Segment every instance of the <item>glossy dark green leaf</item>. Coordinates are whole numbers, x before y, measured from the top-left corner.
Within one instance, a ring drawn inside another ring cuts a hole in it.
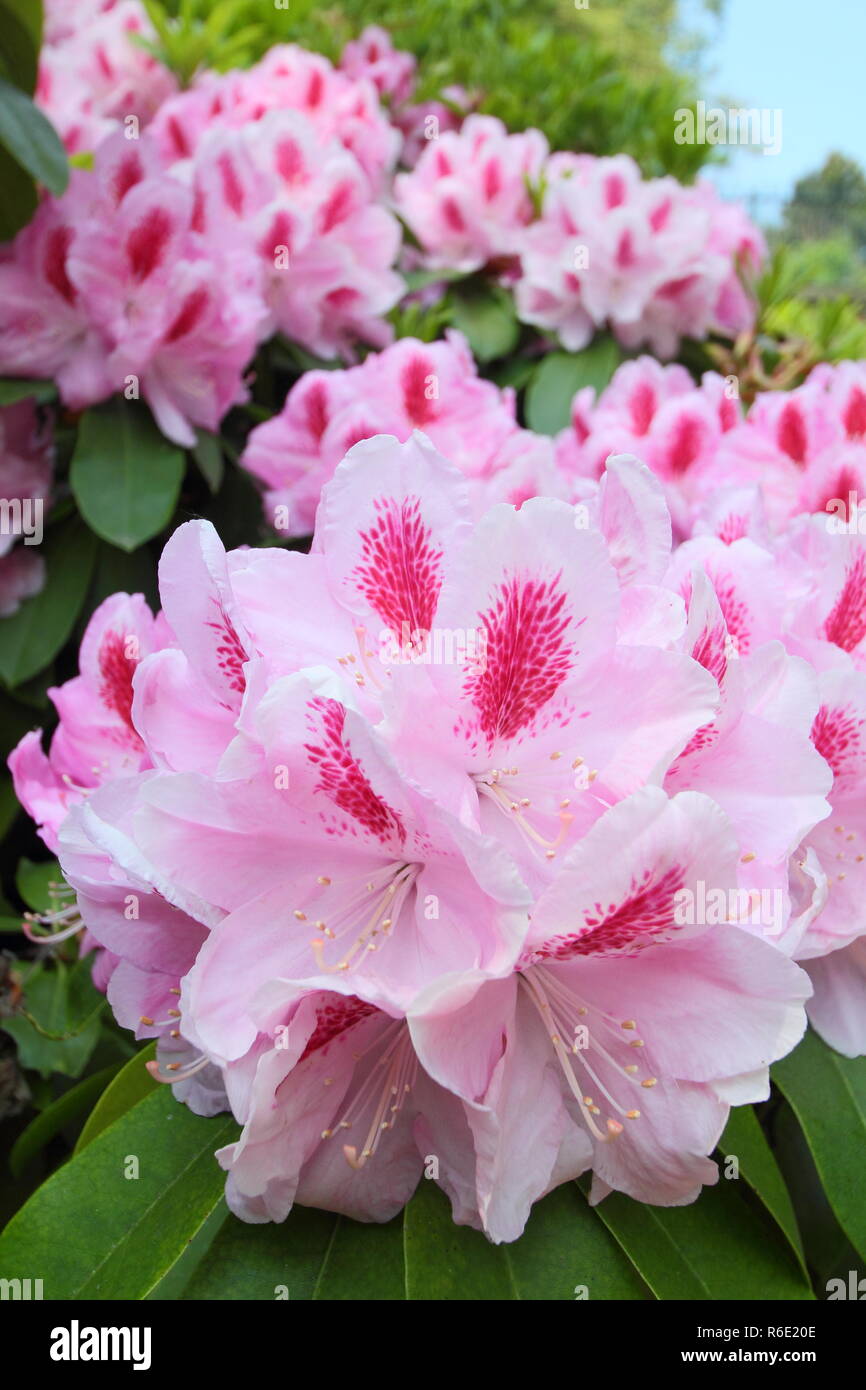
[[[424,1181],[403,1213],[385,1225],[358,1223],[326,1213],[296,1207],[283,1225],[247,1226],[228,1217],[186,1288],[185,1299],[221,1299],[367,1301],[573,1300],[577,1298],[638,1300],[649,1296],[644,1283],[574,1184],[566,1184],[536,1206],[521,1240],[508,1245],[493,1246],[478,1231],[454,1225],[448,1200],[433,1181]]]
[[[223,1199],[224,1174],[213,1156],[215,1150],[236,1137],[238,1127],[230,1117],[201,1118],[175,1100],[168,1087],[160,1087],[88,1144],[39,1188],[0,1236],[0,1277],[22,1277],[35,1268],[43,1279],[45,1299],[141,1299],[157,1296],[164,1281],[169,1281],[191,1243]]]
[[[96,543],[94,537],[77,519],[52,528],[39,552],[46,561],[46,582],[40,593],[24,601],[16,613],[0,621],[0,677],[11,687],[27,680],[45,667],[65,643],[71,632],[87,591],[93,567]]]
[[[5,78],[23,91],[32,94],[36,82],[38,59],[42,32],[43,8],[40,0],[0,0],[0,70]]]
[[[9,377],[0,379],[0,406],[7,406],[22,400],[32,398],[41,403],[52,399],[56,394],[56,388],[52,382],[40,379],[30,378],[15,378]]]
[[[17,890],[27,907],[38,912],[46,912],[58,906],[57,888],[63,885],[63,876],[57,859],[34,862],[25,857],[18,862],[15,880]]]
[[[100,1029],[100,1016],[105,1006],[105,997],[95,990],[90,977],[92,963],[87,957],[70,966],[56,956],[34,962],[20,970],[24,994],[23,1001],[13,1016],[2,1018],[2,1028],[16,1041],[20,1065],[39,1071],[45,1077],[55,1072],[77,1077],[82,1073],[98,1041]]]
[[[527,389],[525,413],[527,426],[538,433],[554,435],[570,423],[572,400],[577,391],[586,386],[593,386],[597,393],[605,388],[621,359],[620,350],[611,338],[599,338],[583,351],[575,354],[562,352],[548,353],[541,361]]]
[[[786,1236],[806,1274],[802,1243],[792,1202],[778,1165],[752,1107],[745,1105],[732,1108],[719,1148],[724,1156],[736,1158],[740,1176],[754,1191]]]
[[[773,1067],[772,1076],[791,1106],[800,1123],[828,1200],[844,1233],[866,1260],[866,1208],[863,1171],[866,1148],[866,1058],[848,1059],[835,1052],[810,1030],[795,1050]]]
[[[138,403],[118,397],[82,415],[69,480],[81,512],[96,535],[130,552],[164,528],[174,512],[184,472],[184,452],[161,435],[148,411]]]
[[[92,1106],[118,1069],[119,1063],[100,1070],[66,1091],[37,1116],[18,1137],[10,1153],[10,1169],[14,1177],[20,1177],[30,1163],[53,1137],[67,1127]]]
[[[504,357],[512,351],[518,340],[519,328],[512,297],[508,292],[495,285],[455,289],[452,293],[452,322],[454,327],[464,334],[476,359],[484,363]]]
[[[0,142],[24,170],[58,197],[65,191],[69,178],[69,168],[65,149],[53,126],[26,93],[10,82],[0,78]]]
[[[696,1202],[683,1207],[661,1208],[639,1203],[619,1193],[610,1194],[595,1209],[656,1297],[665,1300],[807,1300],[813,1296],[787,1243],[762,1213],[751,1208],[738,1191],[738,1183],[721,1178],[716,1186],[705,1188]]]
[[[122,1068],[103,1092],[86,1122],[76,1143],[76,1154],[82,1150],[101,1133],[130,1110],[142,1099],[157,1089],[161,1084],[152,1078],[145,1064],[156,1056],[156,1045],[155,1040],[135,1054]]]
[[[197,430],[197,443],[192,450],[193,457],[211,493],[218,492],[223,480],[225,465],[219,436],[203,430]]]

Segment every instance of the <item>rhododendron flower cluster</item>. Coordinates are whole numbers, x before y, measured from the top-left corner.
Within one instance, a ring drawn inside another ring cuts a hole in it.
[[[609,327],[626,348],[648,345],[661,357],[673,356],[682,337],[704,338],[714,330],[734,335],[751,326],[754,311],[740,275],[757,269],[765,252],[762,237],[738,206],[725,204],[708,184],[687,189],[671,177],[645,181],[630,157],[601,158],[563,153],[549,155],[546,141],[538,130],[510,136],[494,117],[468,116],[460,130],[430,142],[411,172],[398,175],[394,186],[398,210],[419,240],[430,266],[468,271],[487,265],[514,283],[518,313],[523,320],[557,336],[569,351],[585,348],[598,328]]]
[[[259,341],[281,330],[324,357],[346,349],[359,337],[383,345],[392,333],[383,317],[401,295],[403,282],[392,270],[400,242],[396,220],[371,198],[366,178],[352,155],[336,142],[324,145],[301,115],[276,111],[241,130],[215,130],[204,139],[187,169],[164,168],[152,136],[129,142],[118,133],[100,144],[92,171],[75,171],[66,195],[45,200],[0,267],[0,372],[55,377],[64,402],[78,409],[120,391],[142,393],[166,436],[187,447],[195,442],[195,426],[215,431],[228,408],[247,399],[244,371]]]
[[[449,330],[444,341],[425,343],[406,337],[348,370],[306,372],[289,393],[280,413],[251,431],[241,463],[266,485],[265,506],[268,519],[277,530],[294,537],[311,535],[322,489],[351,445],[379,433],[390,433],[405,441],[417,427],[467,476],[473,510],[479,513],[492,501],[520,502],[536,495],[555,495],[569,484],[557,477],[551,440],[517,426],[514,393],[481,378],[464,337]]]
[[[339,66],[294,44],[277,44],[248,71],[200,72],[186,91],[133,37],[151,34],[148,19],[135,0],[93,0],[74,14],[51,7],[37,96],[73,152],[94,154],[94,170],[76,169],[66,195],[45,198],[0,263],[0,373],[54,378],[64,403],[77,410],[119,393],[144,396],[167,437],[190,448],[199,429],[215,431],[228,410],[248,399],[247,373],[259,344],[280,333],[321,358],[354,361],[359,344],[382,348],[394,335],[388,316],[406,290],[396,264],[487,274],[513,288],[519,316],[572,349],[584,346],[597,328],[610,327],[627,347],[648,343],[661,356],[673,354],[682,336],[748,328],[753,311],[738,274],[761,259],[761,237],[739,210],[723,204],[708,187],[684,188],[671,179],[644,181],[631,160],[551,153],[539,130],[510,134],[496,117],[468,114],[469,95],[451,90],[449,104],[411,105],[415,61],[374,26],[345,47]],[[532,474],[541,451],[525,437],[519,468]],[[402,249],[397,210],[420,245]]]
[[[44,42],[40,51],[36,100],[52,121],[71,155],[93,150],[105,137],[117,130],[130,114],[143,126],[165,99],[176,93],[177,83],[172,73],[134,40],[134,35],[150,39],[155,36],[144,6],[134,0],[53,0],[45,0]]]
[[[733,336],[752,325],[753,309],[739,273],[757,269],[764,253],[762,237],[739,207],[724,203],[709,184],[686,188],[670,177],[644,181],[635,163],[626,156],[598,159],[584,155],[558,154],[547,161],[541,218],[528,232],[516,294],[519,313],[528,322],[555,332],[570,351],[585,347],[598,327],[608,325],[622,344],[630,349],[646,344],[660,357],[672,357],[683,337],[705,338],[712,331],[723,331]]]
[[[707,372],[697,387],[686,369],[644,357],[622,365],[596,401],[592,387],[578,392],[572,403],[572,425],[557,436],[557,463],[568,477],[599,477],[608,453],[629,450],[646,462],[662,482],[681,536],[710,531],[730,540],[752,532],[761,516],[763,526],[776,533],[798,514],[826,513],[830,527],[846,528],[866,491],[866,367],[863,363],[820,364],[799,389],[761,393],[746,412],[739,402],[738,380]],[[754,507],[760,490],[762,505],[758,513]]]
[[[32,734],[12,759],[18,793],[43,822],[79,904],[63,913],[64,932],[84,925],[101,948],[99,969],[119,1021],[160,1042],[155,1072],[204,1114],[230,1106],[244,1129],[221,1154],[231,1208],[246,1220],[284,1219],[294,1201],[385,1221],[406,1202],[433,1152],[456,1218],[498,1240],[518,1237],[534,1200],[591,1168],[596,1201],[613,1188],[661,1205],[687,1202],[718,1175],[710,1156],[731,1105],[767,1095],[767,1066],[797,1043],[812,985],[791,956],[816,957],[848,945],[854,927],[843,911],[821,927],[830,874],[837,877],[835,814],[855,837],[857,761],[843,731],[859,678],[836,616],[820,634],[795,616],[801,592],[780,555],[749,540],[694,539],[676,550],[661,484],[635,458],[615,457],[578,506],[544,497],[476,512],[467,479],[417,431],[404,442],[382,435],[354,445],[323,489],[311,554],[272,549],[225,553],[207,522],[186,523],[167,544],[160,567],[161,616],[154,620],[138,599],[116,595],[91,620],[77,682],[52,693],[62,720],[47,758]],[[710,886],[730,905],[720,914],[681,911]],[[751,909],[771,885],[779,907],[767,921]],[[822,542],[805,524],[800,546],[806,557]]]

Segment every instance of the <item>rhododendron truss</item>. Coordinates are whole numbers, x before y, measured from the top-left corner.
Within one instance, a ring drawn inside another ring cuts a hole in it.
[[[789,1052],[804,1031],[811,980],[791,958],[806,939],[809,958],[850,943],[844,924],[817,938],[797,873],[798,857],[810,867],[816,896],[834,752],[817,730],[818,681],[810,665],[781,644],[782,608],[734,624],[729,590],[776,560],[715,542],[736,569],[675,552],[662,486],[636,458],[615,457],[577,506],[549,496],[480,510],[466,475],[418,431],[403,440],[381,434],[354,445],[323,488],[311,553],[271,548],[225,553],[209,523],[190,521],[172,535],[159,566],[163,611],[155,620],[138,599],[116,595],[90,624],[79,678],[53,695],[62,720],[47,758],[31,734],[12,760],[20,795],[45,824],[100,960],[100,973],[119,1021],[159,1043],[153,1071],[201,1114],[230,1107],[243,1131],[221,1154],[230,1208],[247,1221],[283,1220],[295,1201],[374,1221],[389,1220],[409,1199],[432,1152],[456,1222],[480,1228],[495,1242],[516,1240],[536,1199],[591,1169],[595,1202],[614,1189],[662,1206],[687,1203],[718,1176],[711,1156],[731,1105],[767,1097],[769,1064]],[[778,888],[783,912],[768,923],[739,908],[766,882]],[[683,911],[709,885],[730,904],[720,916]],[[82,737],[82,711],[101,709],[104,732],[97,747]],[[763,774],[755,765],[759,744],[780,750]]]

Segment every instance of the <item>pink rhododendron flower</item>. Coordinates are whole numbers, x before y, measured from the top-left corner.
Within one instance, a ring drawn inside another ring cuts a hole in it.
[[[818,706],[816,689],[753,615],[753,649],[728,676],[712,652],[731,647],[707,573],[680,597],[663,490],[644,464],[616,458],[579,507],[540,497],[476,515],[466,479],[417,432],[405,444],[382,436],[355,445],[324,489],[311,555],[272,549],[225,554],[207,523],[187,523],[165,549],[159,584],[172,640],[140,661],[132,682],[131,720],[149,761],[78,800],[58,832],[60,859],[87,928],[106,955],[109,999],[125,1023],[161,1040],[158,1072],[203,1111],[230,1104],[245,1130],[222,1155],[232,1209],[249,1220],[282,1219],[296,1198],[370,1220],[388,1219],[412,1193],[427,1152],[437,1152],[456,1218],[504,1241],[518,1236],[534,1199],[591,1167],[598,1198],[613,1186],[655,1203],[688,1202],[716,1173],[708,1159],[731,1103],[766,1094],[766,1067],[799,1037],[809,982],[761,924],[680,915],[679,895],[707,886],[747,894],[762,873],[787,893],[787,861],[825,813],[830,770],[809,736]],[[752,744],[762,740],[796,762],[797,789],[783,809],[771,781],[750,785]],[[722,559],[750,574],[759,559],[707,537],[720,553],[712,583],[723,596]],[[585,1017],[590,1041],[575,1054],[564,1040]],[[646,1073],[626,1049],[635,1022]]]
[[[396,105],[405,103],[412,94],[416,64],[414,55],[394,48],[389,34],[379,26],[371,25],[366,27],[357,40],[350,41],[345,45],[340,61],[340,69],[353,78],[367,78],[372,81],[380,95],[389,98]]]
[[[513,393],[481,378],[463,335],[449,329],[443,342],[425,343],[404,337],[380,354],[370,354],[361,365],[342,371],[308,372],[291,389],[280,413],[251,432],[241,462],[266,485],[265,504],[270,523],[289,536],[311,534],[321,491],[348,450],[354,443],[380,433],[390,433],[405,441],[415,428],[423,430],[444,455],[471,479],[471,492],[478,514],[495,500],[519,501],[540,494],[553,495],[559,486],[549,441],[517,427]]]
[[[596,403],[591,387],[578,392],[572,403],[572,424],[557,437],[557,463],[568,475],[597,477],[610,454],[628,450],[643,459],[664,483],[668,502],[680,539],[698,530],[731,541],[757,527],[765,537],[801,514],[823,512],[843,531],[862,500],[866,476],[866,373],[860,364],[848,363],[816,369],[801,388],[759,394],[746,413],[739,404],[737,380],[706,372],[697,387],[680,365],[664,367],[649,357],[621,365]]]
[[[750,326],[754,310],[735,277],[738,257],[757,267],[763,250],[760,236],[740,213],[721,217],[724,206],[709,187],[687,189],[671,178],[643,181],[635,163],[626,156],[599,159],[586,155],[558,154],[547,160],[542,215],[526,232],[521,258],[522,272],[516,288],[518,310],[524,321],[557,333],[564,347],[575,352],[585,346],[598,328],[608,325],[623,344],[633,349],[647,343],[659,357],[672,357],[682,336],[704,338],[714,327],[734,334]]]
[[[677,895],[701,883],[736,884],[736,846],[726,817],[710,799],[688,792],[670,800],[656,787],[647,787],[608,811],[565,859],[556,878],[538,900],[519,971],[508,981],[486,984],[448,1023],[438,1015],[411,1021],[419,1059],[432,1076],[463,1099],[474,1140],[477,1213],[474,1221],[495,1240],[513,1240],[522,1231],[531,1203],[551,1187],[592,1167],[596,1202],[613,1188],[658,1205],[683,1205],[718,1176],[709,1155],[725,1125],[729,1101],[762,1098],[769,1092],[767,1065],[795,1045],[805,1025],[802,1003],[810,991],[805,975],[778,951],[733,926],[684,925],[677,919]]]
[[[526,184],[538,181],[547,152],[546,140],[537,129],[511,136],[495,116],[469,115],[458,132],[445,132],[427,145],[411,172],[398,174],[394,182],[395,206],[422,245],[429,266],[471,271],[493,261],[503,270],[522,248],[525,228],[534,215],[531,194]]]
[[[138,125],[135,133],[176,90],[175,76],[134,40],[135,34],[152,39],[155,34],[143,6],[136,0],[78,0],[72,5],[63,0],[54,0],[46,9],[45,41],[40,53],[36,100],[55,125],[70,153],[92,151],[132,113]]]
[[[401,143],[400,132],[392,125],[380,103],[376,85],[367,75],[336,70],[326,58],[293,45],[276,45],[251,69],[223,74],[204,72],[188,90],[163,102],[149,130],[169,163],[193,157],[203,136],[214,129],[244,127],[257,122],[272,111],[294,112],[302,116],[325,146],[335,140],[356,158],[374,191],[381,190],[396,161]]]
[[[45,200],[33,222],[16,238],[11,257],[0,265],[0,371],[55,376],[64,402],[78,409],[120,391],[141,391],[166,436],[189,448],[196,442],[196,427],[215,431],[228,409],[248,398],[244,372],[258,342],[280,330],[323,357],[350,351],[357,338],[382,346],[392,335],[384,316],[402,294],[403,280],[392,270],[400,243],[395,217],[372,200],[367,182],[354,157],[335,142],[326,147],[300,115],[274,112],[244,130],[217,130],[204,141],[186,176],[162,169],[155,145],[147,135],[132,143],[117,134],[100,145],[93,172],[78,171],[66,196]]]
[[[90,790],[113,778],[129,775],[151,764],[149,757],[132,720],[133,676],[141,659],[165,644],[170,637],[163,623],[154,618],[142,595],[116,594],[105,600],[93,614],[83,637],[79,657],[80,674],[59,687],[49,688],[48,694],[57,711],[59,723],[46,756],[38,731],[26,734],[8,759],[19,801],[38,824],[41,837],[52,850],[56,850],[58,829],[69,807],[82,799]]]

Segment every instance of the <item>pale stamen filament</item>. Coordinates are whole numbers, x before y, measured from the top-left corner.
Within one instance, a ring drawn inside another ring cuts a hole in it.
[[[525,813],[531,806],[531,800],[526,797],[515,799],[502,784],[503,773],[498,769],[493,769],[489,774],[475,779],[479,793],[486,796],[515,823],[522,834],[529,842],[545,850],[547,858],[553,858],[556,851],[564,842],[575,817],[561,805],[557,812],[560,828],[558,835],[552,839],[541,835],[530,823]],[[518,769],[506,769],[504,775],[514,776]]]
[[[342,928],[333,928],[324,921],[317,923],[324,935],[311,942],[318,969],[325,973],[343,973],[349,970],[359,956],[378,949],[381,941],[386,940],[399,917],[407,897],[420,871],[420,865],[405,865],[386,871],[389,881],[380,889],[378,897],[374,901],[369,915],[350,946],[335,965],[329,965],[324,958],[325,938],[335,941],[356,927],[355,910],[365,898],[353,903],[339,915],[343,920]],[[368,893],[376,892],[377,883],[367,884]]]
[[[209,1057],[201,1056],[191,1063],[184,1067],[181,1062],[167,1063],[165,1072],[160,1071],[160,1064],[156,1059],[146,1062],[146,1068],[155,1081],[166,1084],[175,1084],[189,1079],[203,1069],[209,1063]]]

